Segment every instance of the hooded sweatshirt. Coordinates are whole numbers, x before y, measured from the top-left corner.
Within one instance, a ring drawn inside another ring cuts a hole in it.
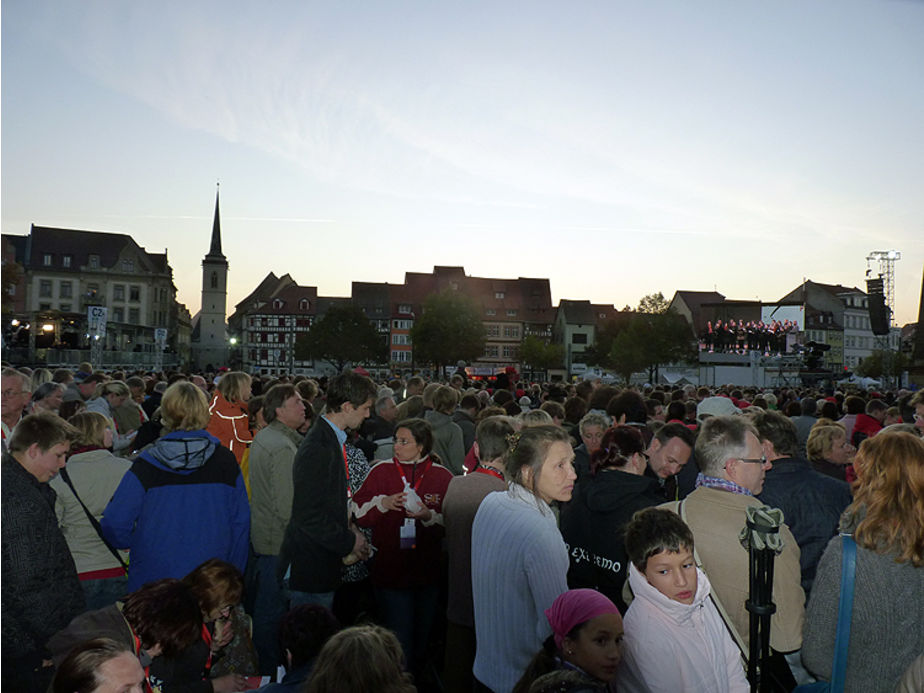
[[[617,679],[617,687],[620,692],[707,691],[711,693],[746,692],[750,690],[745,674],[741,656],[709,595],[711,586],[705,573],[697,567],[697,590],[692,604],[688,605],[668,598],[649,583],[631,563],[629,569],[629,582],[635,597],[626,614],[624,621],[623,659]]]
[[[636,511],[663,503],[663,498],[656,480],[616,469],[598,471],[594,476],[586,475],[578,481],[571,501],[562,508],[560,526],[562,536],[568,547],[570,564],[568,578],[569,588],[593,588],[606,595],[625,613],[626,606],[622,598],[622,589],[626,578],[628,561],[624,544],[624,528]]]
[[[140,455],[125,475],[105,510],[101,523],[104,535],[117,548],[131,550],[127,589],[133,591],[148,581],[167,577],[181,578],[210,557],[230,562],[243,572],[248,554],[250,512],[244,483],[234,455],[207,432],[200,430],[168,433]]]

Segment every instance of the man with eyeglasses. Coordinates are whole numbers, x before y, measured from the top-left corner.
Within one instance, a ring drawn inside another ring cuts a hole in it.
[[[0,377],[2,384],[2,408],[0,408],[0,424],[2,424],[2,450],[7,451],[7,441],[15,427],[23,417],[23,413],[31,398],[30,379],[16,369],[10,368],[4,368]]]
[[[837,534],[840,516],[852,499],[850,488],[846,482],[815,471],[809,462],[798,455],[798,435],[795,423],[779,412],[761,410],[751,417],[762,441],[763,451],[772,467],[767,473],[759,499],[767,505],[782,509],[786,520],[799,546],[803,588],[807,599],[813,583],[818,563],[829,540]]]
[[[701,472],[697,477],[695,490],[683,500],[659,506],[678,512],[693,531],[698,558],[712,585],[713,594],[727,613],[728,625],[738,632],[747,649],[749,638],[749,615],[744,605],[749,595],[749,553],[739,542],[739,534],[746,524],[746,507],[763,505],[755,496],[762,491],[766,472],[773,467],[764,455],[758,432],[751,422],[741,416],[711,416],[704,421],[695,444],[695,456]],[[805,597],[802,587],[798,544],[786,524],[780,527],[784,548],[774,561],[773,600],[778,608],[771,618],[770,645],[777,652],[793,652],[801,647]]]

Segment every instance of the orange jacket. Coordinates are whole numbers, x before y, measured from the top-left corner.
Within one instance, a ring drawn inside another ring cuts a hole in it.
[[[249,417],[246,404],[240,401],[230,402],[217,390],[209,407],[210,418],[206,431],[218,438],[222,445],[231,450],[237,460],[240,465],[245,452],[249,447],[253,437],[249,428]]]

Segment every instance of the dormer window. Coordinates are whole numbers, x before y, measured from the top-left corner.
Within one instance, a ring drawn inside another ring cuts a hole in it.
[[[411,305],[409,304],[400,304],[398,307],[398,312],[402,314],[410,314],[411,312]]]
[[[43,265],[46,266],[52,266],[53,256],[51,253],[46,253],[44,254],[43,255]]]
[[[100,263],[100,259],[99,255],[95,254],[90,254],[88,258],[88,264],[90,269],[99,269]]]
[[[299,309],[303,311],[307,311],[309,309],[310,305],[309,300],[304,298],[299,301]]]
[[[123,259],[121,264],[123,272],[134,272],[134,261],[130,259]]]
[[[503,300],[505,297],[505,293],[502,291],[497,291],[499,292],[495,292],[495,299],[499,300]]]
[[[281,301],[283,300],[276,298],[278,299],[274,299],[273,304],[273,308],[276,310],[282,309],[284,305],[284,301]]]

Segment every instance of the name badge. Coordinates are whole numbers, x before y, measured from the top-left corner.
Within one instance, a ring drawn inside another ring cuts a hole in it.
[[[404,521],[400,529],[400,549],[412,549],[416,548],[416,524],[414,518],[407,518]]]

